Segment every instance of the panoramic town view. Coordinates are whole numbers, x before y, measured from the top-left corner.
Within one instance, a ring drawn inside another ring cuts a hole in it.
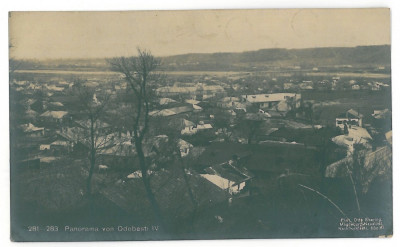
[[[134,46],[129,56],[106,56],[102,58],[66,58],[26,59],[10,57],[10,123],[12,230],[14,239],[59,240],[87,239],[92,240],[254,238],[331,237],[355,237],[387,235],[392,231],[392,136],[390,45],[356,45],[345,47],[299,48],[271,48],[232,52],[185,53],[181,55],[157,55],[150,46]],[[10,50],[18,48],[18,41],[10,40]]]

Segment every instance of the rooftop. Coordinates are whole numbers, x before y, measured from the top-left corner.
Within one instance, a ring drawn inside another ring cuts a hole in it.
[[[64,111],[47,111],[40,115],[42,117],[49,117],[57,119],[61,119],[62,118],[68,114],[68,112]]]
[[[149,116],[169,116],[176,115],[182,113],[193,111],[193,106],[182,106],[178,107],[175,107],[167,109],[157,110],[150,112],[149,111]]]
[[[352,109],[348,110],[348,111],[337,116],[337,118],[355,118],[359,119],[363,118],[363,115],[357,111],[353,109]]]
[[[181,171],[171,171],[161,170],[152,173],[150,181],[155,197],[164,215],[173,219],[179,217],[184,217],[189,215],[193,209],[193,205],[190,199],[186,182]],[[133,178],[131,179],[119,180],[105,187],[101,192],[104,196],[126,211],[133,214],[137,214],[147,218],[152,216],[151,206],[147,200],[142,198],[147,198],[141,178]],[[190,173],[186,173],[187,178],[195,199],[198,204],[199,209],[208,207],[227,200],[229,194],[225,191],[219,188],[199,175]]]
[[[286,97],[296,97],[296,94],[294,93],[276,93],[272,94],[266,94],[248,95],[242,95],[241,97],[247,101],[251,103],[256,103],[273,102],[286,100]]]

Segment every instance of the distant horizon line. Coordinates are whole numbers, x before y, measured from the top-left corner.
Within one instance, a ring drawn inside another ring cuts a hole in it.
[[[152,55],[158,58],[164,58],[177,56],[192,55],[200,55],[215,54],[238,53],[255,52],[265,50],[304,50],[313,49],[346,48],[368,47],[381,46],[391,46],[391,44],[378,44],[376,45],[367,45],[345,46],[320,46],[300,48],[285,48],[281,47],[269,48],[261,48],[254,50],[235,51],[213,52],[191,52],[185,53],[175,54],[160,56],[154,55],[152,52]],[[43,58],[11,58],[9,53],[9,59],[22,60],[26,60],[24,61],[31,60],[41,61],[52,60],[89,60],[106,59],[116,57],[128,57],[136,55],[123,56],[119,55],[115,56],[95,57],[65,57]],[[145,49],[151,51],[151,49]]]

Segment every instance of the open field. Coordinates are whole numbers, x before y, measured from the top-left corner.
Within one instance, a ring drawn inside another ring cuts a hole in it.
[[[288,75],[295,73],[304,73],[305,76],[315,77],[320,76],[331,76],[348,77],[371,78],[390,78],[391,74],[379,73],[368,73],[342,72],[338,73],[334,72],[319,72],[297,71],[259,71],[255,72],[251,71],[163,71],[163,73],[174,75],[204,75],[225,76],[242,74],[244,73],[249,75],[252,74],[261,74],[280,73]],[[84,71],[76,70],[17,70],[16,73],[29,74],[64,74],[83,75],[87,74],[94,75],[114,75],[118,73],[110,71],[92,71],[88,70]]]

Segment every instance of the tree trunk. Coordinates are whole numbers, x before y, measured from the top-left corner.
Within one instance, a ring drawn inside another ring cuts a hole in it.
[[[87,194],[89,195],[92,193],[91,189],[91,181],[93,176],[95,165],[95,152],[94,133],[94,122],[92,118],[91,120],[90,139],[90,158],[89,156],[90,163],[89,174],[87,180]]]
[[[186,173],[184,164],[182,158],[179,153],[178,153],[181,165],[181,170],[183,174],[185,183],[186,184],[189,196],[190,199],[193,205],[193,208],[191,220],[190,224],[192,232],[194,231],[194,225],[195,219],[197,215],[198,204],[195,198],[191,187],[189,181],[188,177]],[[180,150],[177,151],[180,152]]]
[[[148,171],[146,165],[145,159],[142,147],[142,143],[141,141],[136,139],[135,141],[135,145],[138,155],[140,167],[142,175],[142,179],[145,189],[147,197],[151,205],[154,214],[160,226],[161,231],[165,230],[164,225],[165,227],[164,223],[160,208],[157,202],[154,194],[151,188],[151,186],[149,178],[147,172]]]

